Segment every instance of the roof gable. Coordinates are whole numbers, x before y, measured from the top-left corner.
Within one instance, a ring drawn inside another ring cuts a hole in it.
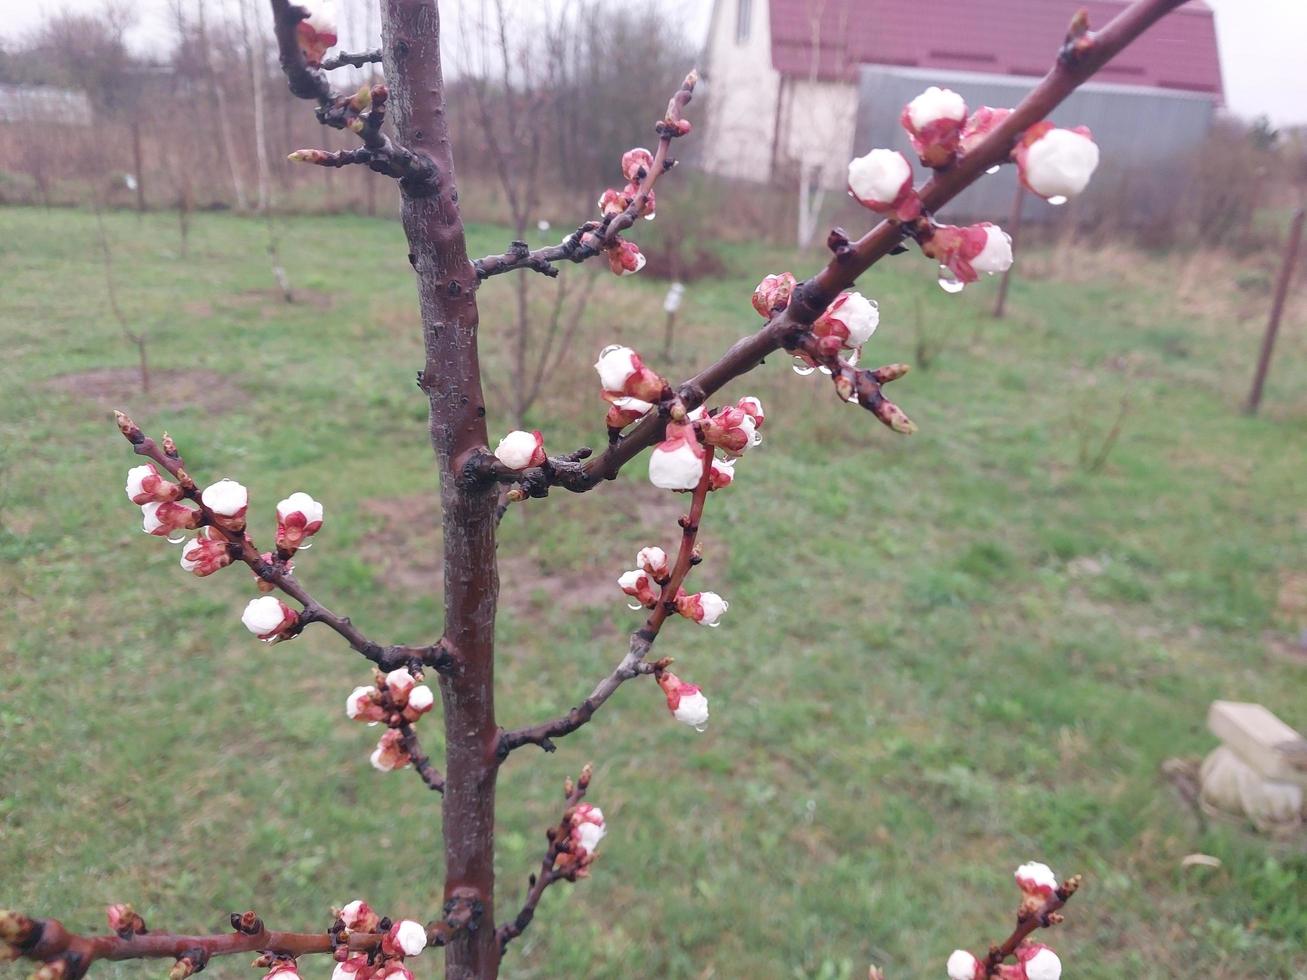
[[[1036,77],[1044,75],[1076,9],[1087,9],[1092,26],[1102,27],[1126,5],[1119,0],[928,0],[770,0],[771,51],[774,66],[784,74],[852,81],[860,64],[894,65]],[[1203,3],[1191,2],[1165,17],[1106,65],[1095,77],[1098,81],[1204,93],[1220,100],[1223,92],[1212,11]]]

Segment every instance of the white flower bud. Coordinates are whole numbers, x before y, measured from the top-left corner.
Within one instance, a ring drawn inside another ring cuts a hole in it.
[[[949,957],[947,963],[947,972],[949,980],[976,980],[977,975],[980,964],[976,957],[968,951],[957,949]]]
[[[278,519],[283,522],[288,520],[296,513],[303,515],[304,525],[322,524],[324,511],[322,504],[317,501],[305,492],[299,491],[292,494],[278,503],[277,512]]]
[[[673,710],[673,715],[677,721],[695,728],[702,728],[709,720],[708,701],[705,695],[699,690],[693,693],[681,695],[678,706]]]
[[[432,689],[426,685],[417,685],[410,691],[408,698],[408,707],[418,713],[424,713],[432,708],[434,704],[434,695]]]
[[[426,931],[418,922],[411,920],[402,920],[393,926],[391,932],[395,944],[407,956],[418,956],[426,946]]]
[[[835,315],[846,327],[849,333],[848,346],[854,348],[862,346],[874,334],[879,322],[879,307],[857,292],[851,292],[846,294]]]
[[[296,621],[296,614],[275,596],[265,595],[249,601],[240,619],[247,629],[262,639],[269,639],[281,633]]]
[[[238,517],[248,507],[248,491],[241,483],[228,479],[224,479],[205,488],[201,495],[201,502],[216,515],[226,517]]]
[[[356,719],[372,704],[371,696],[376,689],[370,686],[360,686],[355,688],[347,698],[346,703],[346,713],[348,718]]]
[[[599,375],[602,389],[617,393],[623,391],[627,381],[639,368],[634,351],[630,348],[616,345],[604,348],[594,366]]]
[[[1013,263],[1013,255],[1010,236],[997,225],[989,224],[985,226],[986,242],[983,248],[971,261],[973,269],[978,273],[1000,273],[1010,268]]]
[[[897,199],[905,183],[911,179],[912,167],[901,152],[879,148],[851,161],[848,166],[848,187],[858,200],[867,204],[878,204],[887,207]]]
[[[1021,890],[1030,894],[1047,896],[1052,894],[1058,887],[1058,881],[1053,871],[1045,864],[1038,862],[1029,862],[1020,866],[1016,871],[1014,876]]]
[[[1025,973],[1027,980],[1060,980],[1062,969],[1061,961],[1055,952],[1047,947],[1042,947],[1029,958],[1024,961]]]
[[[650,546],[640,549],[636,556],[636,565],[658,578],[665,576],[669,570],[667,553],[660,547]]]
[[[671,450],[663,449],[661,444],[655,448],[651,454],[649,464],[649,477],[654,486],[667,490],[694,490],[703,475],[703,457],[687,442],[682,441]]]
[[[507,434],[499,443],[495,451],[495,456],[506,466],[514,470],[523,470],[530,466],[543,462],[543,441],[539,432],[529,432],[522,430],[516,430]]]
[[[1022,175],[1028,187],[1036,193],[1046,198],[1060,197],[1067,198],[1077,195],[1086,187],[1099,161],[1099,148],[1090,136],[1068,129],[1052,128],[1017,155]]]
[[[931,86],[908,103],[907,109],[908,115],[914,128],[920,130],[940,119],[962,121],[966,115],[966,107],[964,99],[952,90]]]

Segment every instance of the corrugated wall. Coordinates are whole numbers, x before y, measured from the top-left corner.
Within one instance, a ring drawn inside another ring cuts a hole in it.
[[[1088,125],[1102,151],[1101,163],[1090,188],[1082,197],[1084,210],[1093,211],[1096,197],[1127,194],[1138,206],[1140,220],[1146,219],[1148,202],[1158,190],[1182,176],[1185,158],[1204,139],[1212,123],[1215,107],[1209,97],[1144,89],[1092,85],[1075,91],[1052,115],[1053,121],[1063,126]],[[860,155],[877,146],[899,149],[916,162],[907,138],[898,121],[903,106],[931,83],[955,89],[973,109],[982,105],[1006,107],[1015,105],[1034,85],[1034,80],[951,73],[929,73],[892,67],[868,66],[861,68],[855,153]],[[1005,167],[999,173],[984,177],[951,204],[943,218],[950,220],[981,218],[1002,222],[1008,219],[1016,187],[1015,167]],[[1051,208],[1036,199],[1027,201],[1023,218],[1033,220],[1049,217]]]

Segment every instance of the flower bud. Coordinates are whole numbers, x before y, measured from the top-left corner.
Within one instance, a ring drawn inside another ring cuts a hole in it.
[[[912,167],[902,153],[887,149],[873,149],[867,155],[853,159],[848,166],[848,191],[859,203],[878,213],[890,215],[905,221],[913,219],[921,213],[921,203],[913,184]]]
[[[666,428],[667,438],[656,446],[650,456],[649,467],[649,476],[653,485],[661,489],[686,491],[695,489],[703,476],[706,451],[699,442],[692,427],[688,425],[669,424]]]
[[[762,316],[769,319],[774,315],[786,309],[797,283],[793,274],[787,272],[779,274],[766,275],[755,289],[752,298],[753,307]]]
[[[495,451],[496,458],[508,468],[518,471],[544,463],[547,457],[543,444],[543,438],[540,431],[529,432],[522,430],[514,430],[501,439]]]
[[[1013,263],[1010,237],[999,227],[988,222],[963,227],[943,225],[933,227],[931,237],[922,242],[922,253],[936,260],[949,271],[956,280],[963,283],[975,282],[981,272],[989,274],[1004,271]]]
[[[275,596],[266,595],[249,601],[240,619],[248,630],[263,640],[271,640],[284,635],[298,623],[298,614]]]
[[[857,350],[874,334],[879,322],[879,312],[877,304],[856,292],[846,292],[837,297],[813,324],[812,332],[818,339],[819,349],[829,356],[834,356],[842,350]]]
[[[366,952],[347,956],[344,960],[337,963],[333,969],[331,980],[375,980],[375,974]],[[359,931],[370,932],[371,928]]]
[[[670,567],[667,554],[661,547],[651,546],[640,549],[636,556],[636,564],[656,580],[665,579],[670,573]]]
[[[378,689],[372,686],[360,686],[355,688],[347,698],[345,710],[348,718],[372,724],[385,720],[386,712],[378,700]]]
[[[973,151],[993,130],[1002,124],[1011,113],[1011,109],[984,106],[972,113],[968,118],[961,131],[958,151],[962,156]]]
[[[704,626],[715,627],[729,607],[729,603],[714,592],[707,591],[699,593],[678,596],[675,602],[678,613]]]
[[[346,929],[351,932],[368,933],[375,931],[379,922],[379,916],[365,901],[356,899],[345,905],[340,911],[340,917]]]
[[[193,529],[200,525],[201,513],[178,502],[148,502],[141,507],[143,531],[152,535],[167,537],[176,531]]]
[[[657,677],[658,683],[665,693],[668,708],[678,722],[700,729],[706,726],[709,716],[707,699],[697,686],[684,682],[670,671],[662,671]]]
[[[647,148],[637,147],[627,151],[622,155],[621,166],[623,177],[629,182],[641,181],[653,166],[653,155]]]
[[[736,460],[732,459],[724,460],[715,457],[711,465],[709,491],[722,489],[730,485],[734,479],[734,468]]]
[[[1038,862],[1029,862],[1019,866],[1014,875],[1018,887],[1028,896],[1042,901],[1052,897],[1058,887],[1058,881],[1053,871],[1045,864]]]
[[[1018,959],[1024,970],[1025,980],[1060,980],[1062,969],[1061,960],[1052,949],[1040,943],[1026,943],[1017,949]]]
[[[967,116],[966,104],[960,95],[950,90],[931,86],[908,103],[903,109],[900,120],[923,164],[932,167],[942,167],[951,162],[958,146],[962,125]]]
[[[434,704],[434,693],[428,685],[417,685],[410,691],[404,711],[404,718],[411,722],[431,710]]]
[[[759,438],[756,433],[756,423],[753,416],[737,407],[719,409],[700,430],[704,442],[721,450],[730,456],[739,456],[747,449],[756,444]]]
[[[306,493],[297,491],[278,503],[276,511],[278,523],[276,535],[277,548],[292,552],[299,548],[305,539],[317,533],[323,522],[323,506]]]
[[[407,766],[411,760],[409,755],[402,743],[402,734],[396,729],[389,729],[380,739],[376,748],[371,755],[370,760],[372,766],[380,771],[387,772]]]
[[[597,202],[597,206],[603,216],[615,215],[624,212],[630,203],[626,195],[614,188],[607,188],[599,198]]]
[[[297,24],[296,31],[299,47],[308,65],[317,68],[321,63],[326,51],[337,43],[337,33],[334,4],[333,0],[297,0],[297,5],[308,11],[308,15]]]
[[[132,905],[124,903],[107,905],[106,910],[106,918],[110,929],[123,938],[129,938],[136,933],[143,933],[147,931],[143,918],[135,911]]]
[[[749,415],[753,420],[755,424],[755,428],[760,429],[765,421],[765,414],[760,399],[754,396],[744,396],[737,403],[737,407]]]
[[[221,534],[206,526],[198,529],[196,537],[185,543],[181,549],[180,566],[200,578],[211,574],[231,563],[232,559],[229,542]]]
[[[612,399],[605,421],[608,428],[621,429],[643,417],[654,406],[650,402],[628,396],[623,396]]]
[[[248,491],[241,483],[228,479],[224,479],[205,488],[201,495],[201,502],[212,513],[215,524],[230,530],[239,531],[244,529],[246,512],[248,507]]]
[[[0,909],[0,942],[8,943],[17,947],[23,947],[32,942],[37,930],[37,922],[26,915],[5,909]]]
[[[291,959],[278,959],[261,980],[300,980],[296,962],[292,957]]]
[[[975,956],[966,950],[957,949],[949,956],[946,967],[949,980],[983,980],[985,975],[983,966]]]
[[[652,574],[644,570],[638,569],[625,572],[618,578],[618,584],[624,593],[635,599],[648,609],[655,606],[661,594],[661,587],[657,585]]]
[[[571,817],[571,829],[569,840],[573,853],[578,859],[585,861],[592,857],[599,843],[606,834],[606,824],[603,812],[599,807],[589,803],[581,803],[573,811]]]
[[[602,350],[594,366],[600,378],[602,390],[611,401],[626,395],[649,403],[657,402],[667,384],[659,375],[643,365],[640,355],[630,348],[619,345],[610,345]]]
[[[142,505],[148,502],[166,502],[179,500],[182,495],[182,489],[180,485],[164,479],[152,463],[147,463],[129,469],[125,490],[132,503]]]
[[[415,980],[412,972],[399,960],[392,959],[387,961],[377,968],[368,980]]]
[[[401,707],[406,703],[409,694],[416,684],[416,680],[407,668],[398,668],[387,673],[385,677],[385,683],[392,700]]]
[[[426,929],[417,922],[412,920],[401,920],[393,924],[382,941],[382,951],[391,956],[418,956],[426,946]]]
[[[1031,127],[1022,136],[1014,152],[1022,183],[1033,192],[1053,203],[1060,203],[1084,191],[1099,161],[1099,150],[1089,129],[1083,126],[1072,129],[1057,128],[1050,122],[1044,121]]]
[[[645,256],[634,242],[619,239],[605,249],[611,271],[618,276],[627,276],[639,272],[644,266],[646,262]]]

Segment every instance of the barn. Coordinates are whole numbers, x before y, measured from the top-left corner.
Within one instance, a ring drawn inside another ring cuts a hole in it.
[[[897,119],[904,104],[931,83],[953,88],[971,105],[1013,106],[1049,67],[1075,10],[1086,9],[1092,25],[1102,26],[1127,4],[1122,0],[715,0],[705,55],[708,111],[702,162],[706,170],[723,176],[760,182],[813,184],[843,189],[848,159],[879,145],[911,151]],[[1158,23],[1062,105],[1052,118],[1063,125],[1088,124],[1102,148],[1104,163],[1095,182],[1110,188],[1164,161],[1177,161],[1205,138],[1223,98],[1213,13],[1201,0],[1193,0]],[[969,213],[1006,213],[1016,179],[1005,170],[1004,175],[976,184],[954,208]]]

